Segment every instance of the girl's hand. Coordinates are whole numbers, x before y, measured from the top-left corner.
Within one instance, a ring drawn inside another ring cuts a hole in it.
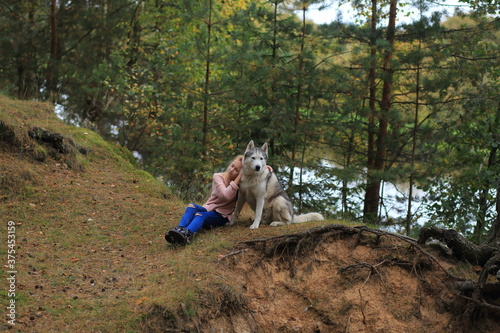
[[[273,168],[269,165],[266,165],[267,169],[271,172],[273,172]]]

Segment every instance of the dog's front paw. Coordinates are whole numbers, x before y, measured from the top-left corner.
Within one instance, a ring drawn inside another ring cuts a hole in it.
[[[250,227],[250,229],[258,229],[259,227],[259,223],[255,223],[255,221]]]

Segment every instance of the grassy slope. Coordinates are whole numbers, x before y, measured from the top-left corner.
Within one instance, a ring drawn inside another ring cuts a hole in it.
[[[118,146],[104,141],[93,131],[64,124],[55,116],[51,105],[32,102],[18,102],[0,96],[0,121],[4,134],[7,128],[17,140],[12,141],[9,135],[0,136],[0,192],[2,227],[6,232],[8,220],[16,222],[17,318],[16,330],[33,332],[136,331],[142,314],[148,312],[153,303],[175,311],[181,303],[187,315],[196,313],[196,290],[202,290],[220,278],[213,264],[220,252],[227,252],[235,241],[243,238],[267,236],[284,232],[274,228],[263,228],[251,233],[246,226],[218,229],[198,235],[193,244],[185,249],[174,248],[167,245],[163,238],[164,231],[177,224],[186,204],[175,199],[163,185],[133,165],[131,154]],[[63,135],[90,151],[87,155],[76,152],[69,155],[57,154],[47,147],[31,140],[26,133],[34,125]],[[6,239],[3,235],[0,256],[6,258],[7,246]],[[6,288],[2,287],[0,293],[3,306],[8,300]],[[289,227],[290,232],[302,230],[315,224]],[[0,277],[4,282],[7,274],[2,270]]]
[[[1,213],[5,228],[8,220],[16,223],[18,287],[18,329],[30,327],[36,331],[72,331],[86,327],[93,332],[102,328],[127,326],[134,309],[130,306],[144,281],[139,277],[148,270],[150,254],[164,250],[161,235],[169,217],[177,211],[166,208],[179,204],[173,201],[166,201],[167,190],[147,174],[139,170],[130,163],[131,155],[119,147],[105,142],[92,131],[63,124],[53,113],[49,104],[23,103],[2,98],[0,102],[2,121],[16,132],[20,146],[9,151],[4,143],[0,162],[2,169]],[[36,144],[24,135],[31,126],[39,126],[70,138],[91,151],[86,156],[76,152],[70,156],[50,152],[50,148]],[[7,247],[1,246],[2,258]]]
[[[296,233],[328,222],[313,222],[277,228],[264,227],[249,231],[250,220],[235,226],[198,233],[192,244],[184,248],[171,247],[162,238],[167,229],[177,224],[186,204],[176,199],[165,187],[135,165],[131,154],[117,145],[103,141],[95,132],[61,123],[48,104],[14,101],[0,96],[0,213],[2,217],[0,255],[6,265],[8,220],[16,224],[16,324],[10,332],[178,332],[182,331],[267,332],[315,331],[350,332],[425,332],[440,326],[442,332],[457,332],[452,313],[455,298],[447,286],[451,285],[440,267],[420,264],[428,261],[407,244],[384,238],[381,243],[373,237],[333,234],[315,239],[313,245],[302,244],[300,252],[245,245],[243,251],[230,255],[235,248],[241,250],[242,241]],[[44,144],[37,143],[28,136],[28,129],[38,126],[63,135],[88,151],[85,155],[74,148],[70,154],[61,154]],[[370,262],[379,268],[372,275],[361,269],[345,274],[338,273],[341,267],[360,262]],[[447,259],[440,264],[456,273],[474,279],[470,266]],[[6,267],[0,271],[0,300],[3,310],[9,300]],[[498,322],[483,326],[483,331],[494,332]],[[3,320],[0,328],[7,328]]]

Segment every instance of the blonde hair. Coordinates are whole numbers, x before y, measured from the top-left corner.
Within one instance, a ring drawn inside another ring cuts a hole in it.
[[[236,161],[240,161],[242,164],[243,157],[245,156],[241,155],[239,155],[235,157],[227,167],[224,173],[223,174],[224,179],[226,184],[228,184],[230,183],[229,178],[229,172],[228,174],[229,169],[234,162]]]

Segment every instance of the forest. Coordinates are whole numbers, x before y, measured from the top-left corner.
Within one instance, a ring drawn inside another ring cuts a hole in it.
[[[271,162],[298,211],[314,209],[334,218],[368,222],[415,236],[422,226],[454,229],[478,244],[498,237],[500,204],[500,23],[498,2],[463,0],[451,6],[437,6],[435,1],[361,0],[350,2],[354,16],[346,20],[340,14],[326,24],[316,24],[307,17],[311,8],[335,8],[347,1],[223,0],[85,0],[2,0],[0,7],[1,43],[0,94],[23,100],[50,101],[63,121],[88,128],[132,151],[143,168],[164,181],[181,199],[202,201],[214,170],[219,170],[252,139],[259,145],[268,142]],[[399,197],[404,208],[396,218],[384,215],[384,184],[407,184],[409,192]],[[414,208],[415,190],[426,192],[422,202],[429,216],[423,224],[420,210]]]

